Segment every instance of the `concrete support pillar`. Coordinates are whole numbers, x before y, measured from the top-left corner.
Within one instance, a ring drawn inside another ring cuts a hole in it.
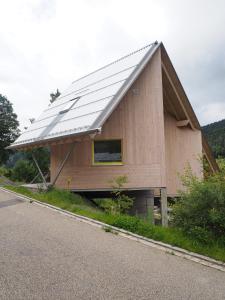
[[[152,190],[148,190],[150,191],[146,191],[145,195],[146,209],[146,216],[147,220],[149,220],[153,225],[154,223],[154,191]]]
[[[141,191],[136,191],[131,194],[131,195],[135,198],[133,207],[130,212],[148,220],[152,223],[154,224],[154,191],[152,190],[139,190]]]
[[[162,226],[167,227],[168,225],[168,216],[167,199],[167,192],[166,188],[161,188],[160,191],[160,196],[161,210],[161,214]]]

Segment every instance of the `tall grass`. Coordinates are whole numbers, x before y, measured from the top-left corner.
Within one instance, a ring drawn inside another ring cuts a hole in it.
[[[140,218],[121,214],[114,215],[106,213],[99,209],[94,207],[87,201],[78,194],[74,194],[64,190],[54,189],[47,192],[33,192],[24,187],[7,186],[6,188],[19,193],[49,204],[59,207],[65,210],[103,222],[111,226],[113,226],[127,230],[145,237],[164,242],[194,252],[208,256],[225,262],[225,249],[219,240],[210,240],[206,245],[188,236],[180,230],[176,228],[166,228],[159,226],[155,226]]]

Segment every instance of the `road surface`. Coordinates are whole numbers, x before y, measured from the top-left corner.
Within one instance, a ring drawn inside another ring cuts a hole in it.
[[[170,300],[183,299],[210,300],[225,299],[225,273],[164,252],[114,234],[105,232],[101,229],[73,219],[60,213],[33,203],[23,202],[13,195],[0,191],[0,299],[14,300],[37,299],[144,299]]]

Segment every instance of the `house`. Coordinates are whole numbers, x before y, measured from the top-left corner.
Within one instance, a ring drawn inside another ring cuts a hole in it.
[[[207,143],[202,134],[200,125],[164,47],[162,43],[155,42],[93,72],[73,82],[69,87],[56,101],[46,108],[39,118],[12,144],[9,148],[24,149],[46,146],[50,147],[51,157],[51,183],[61,188],[66,188],[69,180],[71,191],[83,191],[110,190],[110,185],[109,181],[120,175],[126,175],[128,179],[127,189],[144,192],[143,197],[147,199],[153,199],[149,191],[159,191],[161,196],[162,209],[165,213],[167,196],[177,196],[177,190],[182,188],[178,173],[183,173],[185,166],[190,165],[194,173],[199,177],[203,177],[199,156],[204,155],[213,173],[218,168]],[[166,225],[166,215],[164,221]]]

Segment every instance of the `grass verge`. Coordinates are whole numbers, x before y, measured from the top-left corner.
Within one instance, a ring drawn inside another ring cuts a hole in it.
[[[203,244],[191,238],[178,229],[174,228],[166,228],[159,226],[154,226],[144,220],[137,217],[125,215],[113,215],[104,213],[102,210],[94,207],[87,201],[80,196],[64,190],[54,189],[47,192],[33,192],[24,187],[6,186],[4,187],[10,190],[35,199],[58,207],[68,211],[100,221],[112,226],[118,227],[124,229],[142,236],[166,243],[197,253],[225,262],[225,247],[217,240],[212,240],[207,243],[209,244]]]

